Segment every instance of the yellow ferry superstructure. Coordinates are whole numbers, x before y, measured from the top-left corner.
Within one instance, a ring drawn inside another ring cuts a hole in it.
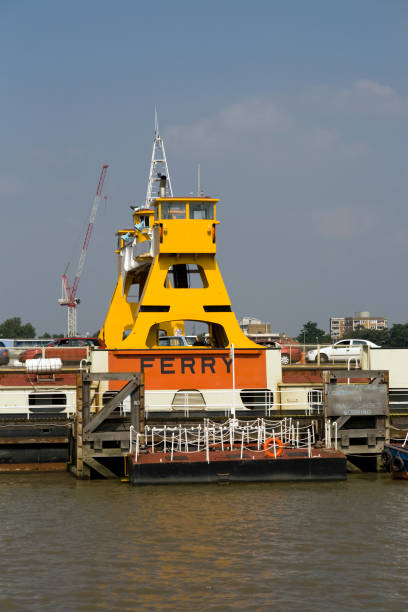
[[[273,408],[282,374],[279,350],[262,348],[246,336],[239,326],[216,259],[218,218],[217,214],[218,198],[201,196],[174,197],[169,176],[164,146],[159,134],[156,120],[154,145],[145,205],[132,207],[132,227],[118,230],[116,255],[118,259],[117,282],[100,335],[108,350],[93,352],[92,369],[96,372],[140,372],[144,374],[145,408],[148,413],[197,410],[212,411],[227,415],[238,410],[260,410],[264,414]],[[107,393],[121,389],[120,383],[110,381]],[[192,346],[187,344],[187,335],[196,335],[198,329],[199,336]],[[164,171],[156,172],[160,163]]]
[[[215,198],[197,197],[180,198],[156,197],[149,208],[135,208],[133,214],[133,228],[120,230],[118,234],[118,280],[105,321],[100,334],[108,349],[158,349],[160,335],[183,335],[185,327],[184,321],[208,324],[209,347],[216,349],[229,348],[233,345],[241,348],[260,348],[242,332],[235,315],[216,260],[216,229],[219,222],[216,217],[216,210],[219,200]]]

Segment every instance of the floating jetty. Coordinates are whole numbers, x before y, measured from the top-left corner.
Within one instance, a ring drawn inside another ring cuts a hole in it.
[[[236,482],[302,480],[342,480],[346,478],[346,458],[341,452],[315,444],[314,424],[300,428],[289,419],[274,421],[263,419],[244,421],[230,419],[222,424],[205,422],[195,427],[146,427],[144,434],[133,432],[130,446],[136,449],[128,455],[128,471],[130,480],[134,485],[212,482],[219,483]]]

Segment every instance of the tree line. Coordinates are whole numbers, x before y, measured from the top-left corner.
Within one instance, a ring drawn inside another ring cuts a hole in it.
[[[355,330],[343,335],[341,339],[352,339],[352,338],[369,340],[380,346],[394,348],[401,348],[408,347],[408,323],[403,324],[399,323],[394,323],[390,328],[382,330],[372,330],[360,326]],[[308,321],[303,326],[299,334],[296,339],[301,343],[312,344],[332,344],[331,336],[323,330],[318,328],[316,322]]]
[[[23,324],[20,317],[14,317],[8,319],[4,321],[0,324],[0,338],[36,338],[36,331],[31,323],[27,323]],[[54,334],[49,334],[48,332],[44,332],[39,338],[50,338],[64,337],[64,334],[60,333]]]
[[[31,338],[36,338],[36,331],[34,327],[31,323],[27,323],[23,324],[20,317],[14,317],[3,321],[0,325],[0,338],[20,338],[24,339]],[[52,334],[48,332],[44,332],[37,338],[45,339],[62,338],[66,336],[66,334],[60,332]],[[93,334],[93,338],[99,336],[99,330]]]

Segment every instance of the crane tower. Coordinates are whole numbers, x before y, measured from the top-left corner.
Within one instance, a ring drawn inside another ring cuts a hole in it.
[[[76,315],[76,308],[80,301],[76,296],[77,290],[84,266],[87,252],[93,228],[94,223],[101,198],[103,185],[105,180],[108,165],[104,164],[101,171],[91,212],[78,264],[77,271],[72,286],[69,285],[67,274],[67,267],[62,277],[62,296],[57,302],[62,306],[67,306],[68,316],[68,325],[67,334],[69,338],[77,334]]]

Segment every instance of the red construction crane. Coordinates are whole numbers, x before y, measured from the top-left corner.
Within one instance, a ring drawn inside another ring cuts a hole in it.
[[[97,211],[100,203],[103,186],[108,166],[106,164],[102,166],[95,197],[91,211],[89,221],[84,240],[78,264],[77,271],[71,288],[67,276],[68,265],[62,277],[62,298],[58,299],[58,303],[62,306],[67,306],[68,310],[68,336],[71,337],[77,335],[76,318],[76,308],[80,301],[76,296],[79,283],[82,273]]]

